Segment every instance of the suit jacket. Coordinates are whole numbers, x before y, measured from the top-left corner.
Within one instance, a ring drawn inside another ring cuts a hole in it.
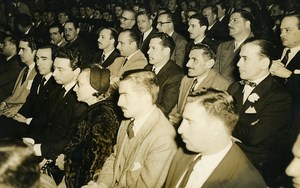
[[[217,56],[216,61],[216,62],[213,68],[228,80],[228,81],[233,82],[239,80],[240,78],[237,66],[237,62],[239,61],[239,54],[241,46],[235,51],[234,50],[234,46],[235,46],[234,42],[236,42],[234,40],[230,40],[222,43],[219,45],[216,56]],[[252,33],[248,38],[253,37]]]
[[[162,112],[157,108],[155,108],[139,131],[137,135],[130,140],[128,140],[127,131],[127,127],[130,121],[126,120],[121,123],[117,138],[117,143],[114,148],[114,152],[107,159],[98,177],[98,181],[106,184],[110,187],[143,187],[160,188],[163,184],[167,175],[167,173],[173,157],[177,149],[174,139],[175,135],[175,131],[172,125],[168,121]]]
[[[29,95],[33,80],[36,74],[36,72],[35,68],[32,69],[26,79],[23,84],[21,84],[25,69],[25,67],[24,67],[19,74],[19,75],[16,81],[12,94],[7,98],[5,100],[6,103],[12,105],[16,108],[20,108],[17,111],[20,109],[25,102],[28,95]]]
[[[144,41],[142,41],[140,45],[140,49],[143,53],[147,59],[149,58],[147,52],[149,50],[149,46],[150,40],[154,33],[155,34],[157,31],[154,27],[151,32],[149,34]]]
[[[41,112],[43,108],[43,107],[47,101],[50,94],[53,90],[54,88],[59,86],[54,79],[53,75],[50,78],[44,86],[43,89],[40,89],[39,86],[42,80],[42,75],[38,74],[34,78],[30,93],[27,98],[26,101],[18,113],[22,114],[23,116],[27,118],[31,118],[38,117]],[[39,88],[39,93],[38,91]]]
[[[77,98],[73,88],[66,93],[64,97],[59,95],[61,87],[56,87],[50,94],[44,109],[42,113],[39,117],[33,119],[30,124],[31,130],[30,135],[37,143],[41,143],[42,156],[49,159],[56,159],[58,154],[62,153],[66,145],[69,141],[75,128],[74,126],[77,122],[84,111],[87,107],[86,105],[82,103],[77,101]]]
[[[262,178],[255,168],[250,162],[242,151],[238,147],[237,145],[233,144],[233,145],[228,152],[205,182],[202,187],[205,188],[226,188],[224,187],[233,188],[241,188],[239,187],[248,188],[256,187],[259,188],[263,188],[267,187]],[[173,159],[171,166],[169,170],[166,182],[164,188],[175,188],[176,185],[194,159],[196,154],[191,154],[187,152],[186,153],[181,147],[177,152]]]
[[[8,96],[10,96],[14,87],[14,85],[17,79],[20,72],[24,66],[21,62],[18,55],[16,54],[10,59],[0,64],[0,101],[4,101]]]
[[[90,51],[91,51],[90,47],[87,43],[82,37],[78,36],[78,38],[74,41],[70,43],[69,41],[64,47],[68,49],[74,49],[78,50],[81,56],[83,64],[89,64],[91,62],[92,58],[91,58],[92,56]]]
[[[139,50],[138,51],[138,52],[131,57],[126,63],[123,67],[123,65],[125,61],[125,57],[120,57],[116,58],[114,62],[109,67],[110,72],[111,70],[111,76],[114,77],[118,77],[122,76],[123,73],[129,70],[140,69],[144,68],[148,63],[146,58],[143,53]]]
[[[210,87],[221,90],[227,90],[228,86],[229,86],[229,82],[218,73],[212,69],[209,72],[209,73],[206,78],[202,81],[196,89],[205,88],[210,88]],[[177,113],[182,114],[186,103],[186,100],[189,94],[189,92],[193,83],[194,79],[187,76],[184,76],[181,82],[180,88],[178,101],[176,105],[173,109],[170,115],[173,114]]]
[[[210,30],[207,30],[207,35],[208,35],[213,39],[219,43],[223,42],[230,39],[229,34],[228,25],[225,25],[221,22],[217,20],[217,21]]]
[[[176,64],[171,60],[169,60],[162,68],[158,73],[157,76],[158,81],[159,85],[159,92],[156,104],[163,112],[168,118],[168,115],[176,104],[177,100],[178,100],[180,83],[184,75],[182,69]],[[152,70],[153,65],[148,65],[144,68],[147,70]]]
[[[261,169],[263,163],[269,163],[278,162],[281,155],[280,151],[281,147],[285,147],[285,141],[288,136],[287,133],[289,131],[288,122],[289,112],[290,114],[292,100],[290,95],[282,85],[276,81],[276,79],[269,75],[253,89],[253,90],[243,105],[243,87],[238,81],[229,86],[228,91],[233,97],[236,103],[236,107],[239,113],[239,118],[232,135],[243,142],[238,144],[251,161],[257,168]]]
[[[96,53],[94,58],[93,63],[99,64],[103,67],[107,68],[108,67],[113,63],[116,58],[120,57],[120,54],[116,48],[105,60],[106,61],[102,62],[102,58],[101,60],[103,54],[103,50],[102,50],[97,53]]]
[[[171,37],[172,37],[175,43],[175,48],[173,53],[171,57],[171,60],[175,61],[175,63],[181,67],[183,67],[183,65],[185,58],[185,48],[187,44],[187,42],[185,38],[181,35],[175,31],[174,31]]]

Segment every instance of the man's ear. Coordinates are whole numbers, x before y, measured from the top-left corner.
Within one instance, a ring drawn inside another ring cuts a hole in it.
[[[263,58],[261,61],[262,65],[261,65],[263,69],[269,69],[270,63],[271,63],[269,59],[267,58]]]
[[[80,28],[77,28],[76,31],[77,34],[79,34],[80,30]]]
[[[215,64],[215,60],[213,59],[211,59],[207,61],[206,64],[208,68],[212,68],[214,65]]]

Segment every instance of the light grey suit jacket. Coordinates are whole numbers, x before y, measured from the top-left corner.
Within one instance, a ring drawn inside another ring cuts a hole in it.
[[[142,69],[148,64],[147,60],[143,53],[139,50],[138,51],[138,52],[131,57],[126,63],[123,67],[123,65],[125,61],[125,57],[119,57],[114,60],[114,61],[108,68],[111,72],[111,77],[118,77],[122,76],[123,73],[129,70]]]
[[[205,88],[210,88],[210,87],[221,90],[227,90],[228,87],[230,83],[222,76],[218,73],[212,69],[209,72],[209,73],[206,78],[202,81],[196,89]],[[194,78],[191,78],[187,76],[184,76],[181,82],[179,96],[177,104],[175,106],[170,114],[170,116],[173,114],[178,113],[181,115],[183,112],[189,92],[193,83]]]
[[[175,31],[174,31],[171,37],[172,37],[175,43],[175,48],[173,53],[171,57],[171,60],[175,61],[175,63],[181,67],[183,67],[184,62],[185,58],[185,48],[187,44],[187,42],[185,38],[181,35]]]
[[[114,148],[114,152],[108,157],[99,175],[98,182],[106,183],[110,187],[129,187],[144,188],[142,187],[160,188],[165,181],[170,164],[177,149],[175,141],[175,130],[165,117],[161,110],[156,107],[146,121],[136,136],[129,140],[127,134],[127,127],[130,121],[128,120],[122,121],[118,134],[117,143]]]

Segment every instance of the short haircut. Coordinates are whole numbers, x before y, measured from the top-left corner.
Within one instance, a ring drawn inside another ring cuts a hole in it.
[[[275,53],[274,55],[275,48],[272,42],[268,41],[268,40],[252,38],[248,38],[244,43],[243,46],[247,44],[252,44],[259,47],[260,49],[259,53],[260,56],[268,58],[270,61],[271,62],[274,60],[275,60]],[[270,62],[270,64],[271,67],[271,63]]]
[[[235,13],[241,14],[240,15],[245,21],[249,21],[251,24],[251,26],[254,22],[254,19],[251,13],[245,10],[236,10],[232,12],[231,15]]]
[[[62,58],[69,59],[70,61],[70,66],[72,69],[73,70],[78,69],[76,68],[81,68],[82,62],[81,64],[81,59],[79,51],[75,49],[69,49],[63,48],[59,50],[56,56],[56,58]]]
[[[199,43],[197,44],[196,44],[192,47],[191,51],[194,50],[203,50],[202,56],[204,56],[206,60],[214,59],[215,61],[216,57],[216,56],[214,52],[207,44]]]
[[[140,11],[142,12],[138,12],[136,16],[136,20],[138,16],[145,15],[147,16],[149,20],[153,20],[152,19],[150,12],[144,11]]]
[[[102,30],[106,29],[110,31],[110,39],[114,39],[115,40],[114,45],[115,47],[117,45],[118,41],[118,34],[117,30],[111,27],[102,27],[101,29],[100,27],[99,34]]]
[[[225,91],[223,91],[211,88],[204,88],[202,89],[194,92],[189,95],[187,99],[187,103],[194,103],[198,104],[206,110],[206,112],[214,116],[224,122],[225,125],[229,133],[231,134],[238,120],[238,115],[236,110],[234,106],[234,101],[231,95],[230,95]]]
[[[63,26],[56,22],[52,24],[48,27],[50,28],[48,29],[55,28],[57,27],[59,31],[59,33],[63,33],[64,31],[64,30]]]
[[[26,187],[35,188],[39,187],[39,182],[40,174],[38,162],[39,162],[34,154],[33,149],[22,142],[17,140],[1,139],[0,144],[0,187],[13,187],[24,188]]]
[[[202,10],[202,13],[204,9],[209,8],[210,8],[212,13],[216,15],[218,15],[218,11],[216,6],[211,4],[208,4],[204,6]]]
[[[14,37],[14,36],[10,34],[10,35],[5,36],[4,39],[6,39],[11,43],[17,47],[18,47],[18,45],[17,41]]]
[[[201,14],[198,13],[193,15],[188,19],[197,19],[199,22],[200,26],[204,26],[208,27],[209,23],[208,25],[208,21],[206,17]]]
[[[173,17],[172,12],[168,10],[169,11],[166,11],[158,15],[158,17],[162,15],[166,15],[168,20],[169,21],[173,23]]]
[[[37,49],[37,46],[33,37],[28,35],[25,35],[24,37],[20,39],[20,41],[27,42],[28,42],[28,47],[33,51]]]
[[[54,60],[58,52],[58,46],[53,44],[48,44],[43,46],[39,48],[38,47],[38,51],[40,49],[51,49],[51,57],[54,62]]]
[[[65,25],[68,23],[73,23],[75,29],[78,29],[79,28],[79,24],[78,21],[77,21],[74,19],[68,19],[70,20],[66,21]]]
[[[223,11],[223,9],[227,10],[228,8],[228,7],[227,3],[220,1],[215,4],[216,6],[219,5]]]
[[[300,14],[290,14],[285,16],[284,17],[284,18],[289,17],[293,17],[297,19],[298,21],[297,26],[299,30],[300,28]]]
[[[160,43],[163,47],[171,49],[170,50],[170,54],[171,56],[175,48],[175,43],[172,37],[165,33],[161,32],[156,32],[158,33],[153,34],[150,40],[155,39],[153,38],[158,38],[162,40]]]
[[[133,10],[129,9],[125,9],[125,10],[124,9],[122,14],[126,11],[127,12],[129,12],[132,16],[132,18],[130,18],[136,20],[136,17],[137,13]]]
[[[130,42],[135,42],[137,46],[138,47],[140,40],[140,36],[138,32],[132,29],[124,29],[124,30],[120,32],[120,34],[123,33],[128,33]]]
[[[135,86],[134,88],[136,92],[140,93],[141,92],[145,92],[149,94],[152,98],[152,103],[155,104],[157,100],[159,90],[159,86],[156,75],[154,72],[141,69],[136,69],[138,70],[133,70],[127,71],[124,73],[120,79],[120,82],[127,81],[129,81],[134,82]]]

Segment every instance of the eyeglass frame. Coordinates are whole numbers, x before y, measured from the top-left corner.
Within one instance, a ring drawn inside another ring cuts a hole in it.
[[[156,22],[158,23],[156,24],[161,26],[165,24],[172,23],[171,21],[166,21],[168,22]]]
[[[125,17],[121,16],[120,19],[121,20],[127,21],[128,20],[136,20],[134,19],[129,19]]]

